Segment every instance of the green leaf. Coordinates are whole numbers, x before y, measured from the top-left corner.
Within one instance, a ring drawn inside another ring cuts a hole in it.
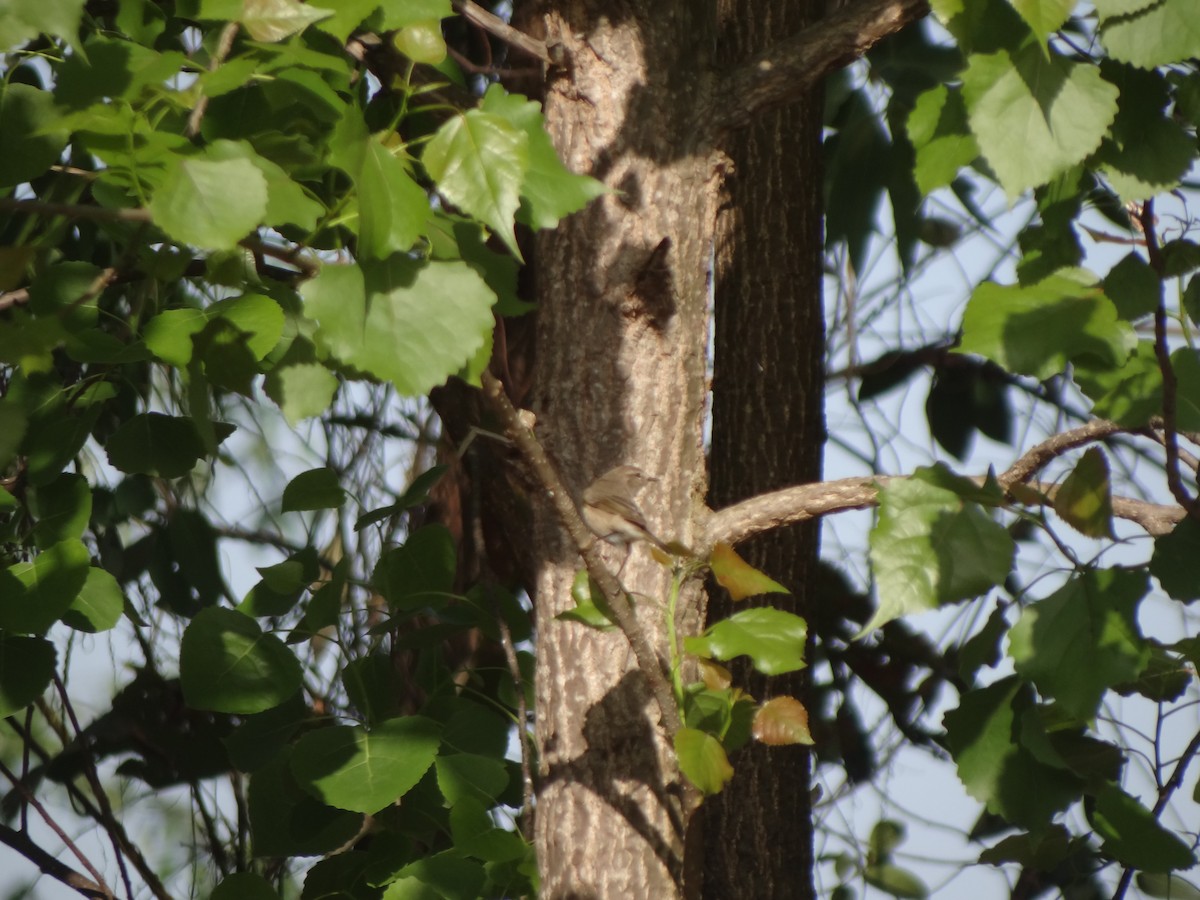
[[[60,125],[61,117],[51,93],[23,83],[4,83],[0,88],[0,188],[13,186],[26,182],[39,175],[58,160],[70,134]],[[0,41],[6,26],[0,25]],[[12,12],[0,12],[1,18]]]
[[[1168,86],[1162,74],[1109,64],[1103,67],[1104,75],[1120,87],[1119,112],[1094,161],[1124,202],[1140,201],[1175,188],[1190,167],[1196,154],[1195,143],[1183,126],[1164,112],[1169,102]]]
[[[690,728],[682,728],[675,734],[674,745],[681,772],[704,794],[709,795],[719,793],[727,782],[733,777],[734,771],[720,742],[710,734]]]
[[[928,889],[916,875],[891,863],[879,863],[863,867],[863,878],[868,884],[893,897],[922,900],[930,895]]]
[[[526,207],[521,218],[535,229],[555,227],[563,217],[584,207],[593,199],[607,192],[607,187],[592,177],[572,174],[561,162],[547,132],[539,105],[519,94],[508,94],[500,84],[491,84],[479,106],[482,111],[500,116],[524,133],[527,139],[529,166],[520,192]]]
[[[580,569],[576,574],[572,584],[571,595],[576,605],[557,614],[555,618],[562,621],[573,621],[603,631],[611,631],[617,628],[616,622],[604,599],[601,591],[591,579],[586,569]]]
[[[709,560],[709,566],[718,583],[728,591],[735,602],[753,596],[769,593],[791,593],[786,588],[749,564],[736,553],[732,546],[719,542],[714,548]]]
[[[421,396],[459,370],[473,357],[493,328],[492,306],[496,297],[476,271],[462,261],[418,262],[399,255],[364,267],[325,265],[318,277],[307,282],[301,291],[305,301],[304,315],[318,322],[317,340],[346,365],[392,383],[406,396]]]
[[[1147,262],[1136,252],[1131,252],[1114,266],[1105,278],[1103,286],[1104,293],[1113,303],[1120,318],[1131,321],[1152,313],[1157,307],[1161,290],[1161,283]]]
[[[362,258],[384,259],[392,253],[408,251],[422,234],[430,209],[426,193],[413,179],[405,162],[392,153],[378,138],[372,137],[367,143],[361,167],[353,174],[358,190],[359,230],[359,248]]]
[[[280,704],[294,694],[301,685],[303,672],[299,661],[277,637],[264,633],[253,619],[233,610],[211,607],[200,611],[185,630],[181,643],[179,664],[182,688],[187,705],[197,709],[238,714],[257,713]]]
[[[303,31],[308,25],[333,15],[333,10],[324,9],[292,0],[244,0],[241,22],[254,40],[266,42],[277,42]]]
[[[384,893],[382,900],[470,900],[480,897],[486,878],[485,870],[477,861],[463,858],[455,849],[422,858],[403,867]]]
[[[215,887],[210,895],[210,900],[278,900],[278,896],[271,884],[262,876],[254,872],[237,872],[226,877]]]
[[[383,595],[391,609],[405,611],[444,605],[454,585],[457,564],[454,541],[448,529],[440,525],[427,525],[411,533],[403,545],[389,550],[381,557],[372,579],[374,587]]]
[[[1111,12],[1102,13],[1100,32],[1101,41],[1114,59],[1147,69],[1183,61],[1200,55],[1200,25],[1197,21],[1193,0],[1133,0],[1133,9],[1122,3]],[[1111,7],[1106,3],[1096,3],[1098,9]]]
[[[53,679],[57,656],[54,646],[47,639],[17,636],[0,631],[0,717],[7,717],[20,711],[41,696]]]
[[[1185,517],[1169,532],[1156,538],[1153,553],[1148,570],[1159,582],[1162,588],[1174,599],[1190,603],[1200,598],[1200,572],[1195,563],[1200,557],[1200,523],[1190,517]]]
[[[939,187],[950,185],[963,167],[971,164],[979,155],[979,147],[969,128],[967,114],[961,91],[938,85],[919,95],[907,122],[907,131],[916,153],[914,174],[918,188],[924,196]]]
[[[1136,606],[1149,589],[1148,577],[1143,572],[1115,569],[1085,572],[1046,598],[1026,607],[1010,632],[1010,652],[1018,673],[1035,684],[1042,695],[1056,699],[1065,710],[1082,722],[1093,719],[1103,694],[1111,686],[1137,677],[1150,658],[1150,648],[1142,636],[1136,620]]]
[[[277,366],[268,373],[264,382],[264,393],[278,405],[289,425],[295,425],[307,418],[321,414],[331,405],[339,385],[337,377],[324,366],[316,363],[296,363]]]
[[[248,803],[253,851],[256,857],[276,857],[321,855],[343,847],[362,830],[363,817],[359,814],[334,809],[315,800],[298,786],[290,771],[291,746],[282,746],[274,756],[253,772],[248,792]]]
[[[1112,537],[1112,503],[1110,474],[1107,458],[1099,447],[1093,447],[1084,454],[1053,496],[1054,509],[1064,520],[1083,535],[1096,538]]]
[[[1088,357],[1076,362],[1073,367],[1073,377],[1083,391],[1093,402],[1092,414],[1099,418],[1108,419],[1127,427],[1140,427],[1162,413],[1162,376],[1152,340],[1139,341],[1133,353],[1121,368],[1115,368],[1092,357]]]
[[[148,349],[161,361],[180,368],[185,368],[193,356],[194,346],[192,338],[203,330],[209,320],[205,310],[186,308],[164,311],[148,321],[143,328],[142,337]]]
[[[0,0],[0,51],[10,50],[41,34],[59,36],[78,50],[77,35],[85,0],[44,0],[34,3],[27,0]]]
[[[1096,150],[1117,113],[1118,89],[1104,80],[1096,67],[1067,61],[1052,51],[1049,59],[1037,44],[1031,42],[1014,51],[1006,49],[993,53],[970,55],[962,79],[969,121],[981,151],[1007,194],[1014,198],[1026,189],[1045,184]]]
[[[404,2],[387,2],[382,4],[382,28],[386,30],[398,29],[410,24],[432,20],[438,20],[450,17],[453,13],[450,0],[404,0]]]
[[[1015,548],[1009,532],[973,503],[967,502],[953,491],[918,477],[893,483],[879,490],[879,518],[870,535],[870,555],[880,605],[872,619],[862,630],[862,635],[901,615],[918,612],[983,594],[1007,578]]]
[[[45,633],[73,603],[86,582],[90,564],[90,555],[83,543],[77,540],[69,540],[47,548],[30,561],[15,564],[0,572],[0,628],[15,633],[40,635]]]
[[[1176,379],[1176,427],[1181,431],[1193,432],[1200,431],[1200,354],[1188,347],[1180,347],[1171,354],[1170,360]]]
[[[126,420],[110,438],[106,448],[109,463],[125,473],[153,475],[164,478],[177,478],[188,474],[207,451],[193,420],[186,417],[174,417],[159,413],[136,414]],[[219,444],[234,431],[234,427],[223,423],[213,423]]]
[[[253,231],[266,216],[268,196],[266,179],[261,171],[246,159],[209,160],[172,157],[168,163],[163,180],[150,202],[150,211],[155,222],[174,240],[204,249],[229,250]]]
[[[437,66],[444,61],[447,55],[447,49],[440,22],[436,20],[427,20],[406,25],[392,36],[392,43],[395,48],[414,62]]]
[[[328,468],[320,467],[302,473],[293,478],[284,489],[282,500],[282,512],[338,508],[345,503],[347,496],[345,491],[339,484],[337,473]]]
[[[1176,875],[1171,875],[1160,873],[1148,873],[1138,872],[1135,881],[1137,886],[1145,896],[1167,900],[1200,900],[1200,890],[1189,882]]]
[[[252,772],[273,762],[281,755],[295,733],[310,717],[310,712],[304,700],[302,692],[298,692],[281,704],[264,711],[248,716],[223,740],[231,762],[240,772]]]
[[[367,726],[371,727],[376,723],[395,717],[402,712],[398,701],[404,688],[398,677],[391,658],[384,653],[374,652],[351,660],[342,670],[341,681],[349,701]]]
[[[335,726],[311,732],[303,736],[295,746],[291,762],[292,772],[301,786],[319,800],[337,808],[372,814],[379,812],[409,791],[421,778],[433,763],[440,743],[441,727],[432,720],[417,715],[385,721],[370,731],[354,726]]]
[[[523,859],[531,856],[531,849],[517,832],[496,827],[486,809],[477,799],[465,798],[452,806],[449,817],[455,851],[490,862],[504,862]],[[468,896],[474,897],[481,895],[477,893]]]
[[[446,199],[490,227],[516,257],[522,259],[515,237],[513,222],[530,159],[527,135],[504,118],[478,110],[471,110],[446,120],[425,148],[422,159],[426,170]]]
[[[243,160],[250,162],[261,174],[265,180],[267,199],[263,224],[273,226],[292,224],[306,231],[313,229],[321,215],[325,212],[324,206],[308,194],[303,187],[291,178],[284,168],[255,152],[252,146],[245,141],[215,140],[205,149],[205,158],[212,161]]]
[[[1065,809],[1081,795],[1082,782],[1065,770],[1041,763],[1018,739],[1017,711],[1030,707],[1032,691],[1014,675],[982,689],[972,690],[961,696],[959,707],[945,714],[946,744],[957,765],[959,777],[969,795],[985,804],[988,811],[1014,824],[1030,828],[1042,828],[1051,817]]]
[[[334,8],[332,15],[317,22],[315,26],[318,29],[334,36],[339,42],[344,44],[349,35],[369,16],[381,6],[380,0],[339,0],[329,5]],[[389,4],[390,8],[404,8],[410,4]]]
[[[749,656],[755,669],[767,675],[776,675],[805,668],[804,654],[807,626],[804,620],[794,614],[768,607],[744,610],[712,625],[701,636],[685,638],[685,648],[689,653],[718,660],[725,660],[741,655]]]
[[[436,762],[436,770],[438,785],[448,804],[452,807],[465,799],[472,799],[489,807],[493,806],[509,782],[508,769],[502,760],[476,754],[452,753],[439,756]]]
[[[1075,5],[1075,0],[1008,0],[1033,31],[1040,41],[1045,44],[1049,36],[1065,23]]]
[[[126,599],[117,580],[108,571],[93,566],[88,569],[86,579],[78,595],[62,616],[62,621],[75,630],[87,633],[97,633],[113,629],[120,620],[125,607]]]
[[[221,300],[208,308],[209,317],[218,317],[226,321],[239,331],[247,335],[246,346],[256,360],[262,360],[278,345],[285,325],[285,316],[278,302],[262,294],[251,293]]]
[[[984,282],[973,292],[963,317],[961,352],[978,354],[992,360],[1010,372],[1046,379],[1060,372],[1076,357],[1090,356],[1109,366],[1122,366],[1136,346],[1136,336],[1130,324],[1118,319],[1116,309],[1086,273],[1065,270],[1034,284],[1010,287]]]
[[[37,488],[33,496],[33,510],[37,520],[34,530],[34,537],[39,547],[45,548],[62,541],[82,538],[91,518],[93,502],[90,486],[84,476],[71,473],[65,473],[50,483]]]
[[[1189,868],[1197,861],[1189,846],[1176,835],[1162,826],[1150,810],[1115,785],[1110,785],[1098,795],[1090,816],[1091,823],[1103,840],[1102,852],[1126,866],[1149,872],[1160,873]]]

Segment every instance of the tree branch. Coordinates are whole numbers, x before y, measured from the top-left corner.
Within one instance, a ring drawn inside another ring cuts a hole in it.
[[[79,861],[92,877],[101,897],[113,898],[114,894],[106,885],[103,877],[90,861],[48,812],[42,803],[33,794],[29,787],[0,761],[0,772],[21,796],[24,802],[33,808],[39,815],[47,826],[55,833],[65,846]],[[70,872],[75,872],[64,865],[63,868]]]
[[[35,864],[41,872],[55,879],[88,898],[113,898],[113,893],[60,861],[25,834],[0,823],[0,843],[10,847],[26,859]]]
[[[552,61],[545,42],[531,37],[520,31],[471,0],[453,0],[452,5],[454,10],[466,19],[504,42],[540,59],[549,65]]]
[[[500,381],[488,371],[481,375],[484,395],[504,427],[504,434],[515,444],[536,480],[553,506],[558,518],[583,559],[589,575],[599,587],[619,627],[629,642],[639,668],[647,679],[661,712],[663,726],[672,740],[681,725],[678,708],[661,662],[637,619],[631,603],[616,577],[606,567],[598,547],[599,541],[583,521],[570,495],[550,460],[529,427],[523,422],[509,400]]]
[[[718,542],[737,544],[763,532],[833,513],[872,507],[878,503],[878,489],[909,476],[863,476],[791,487],[754,497],[712,513],[705,530],[705,539],[699,550],[703,556]],[[1097,420],[1075,429],[1055,435],[1025,453],[996,480],[1006,492],[1015,484],[1028,484],[1052,501],[1059,485],[1031,481],[1035,474],[1051,461],[1069,451],[1120,433],[1142,433],[1142,429],[1128,429],[1110,422]],[[1178,507],[1123,497],[1112,497],[1114,515],[1134,522],[1154,536],[1168,533],[1187,513]],[[984,478],[973,479],[982,485]]]
[[[781,40],[729,74],[718,83],[703,115],[703,126],[719,131],[744,127],[765,111],[788,104],[830,72],[842,67],[865,54],[875,43],[927,14],[929,7],[927,0],[860,0],[791,37]]]

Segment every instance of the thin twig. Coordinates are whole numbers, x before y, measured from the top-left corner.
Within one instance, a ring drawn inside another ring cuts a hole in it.
[[[525,686],[510,628],[497,603],[494,610],[507,665],[516,695],[518,736],[522,779],[522,806],[519,814],[520,830],[526,840],[533,840],[534,790],[531,761],[534,751],[528,728],[528,709],[525,696]]]
[[[113,899],[114,895],[107,886],[104,878],[61,827],[57,823],[27,785],[20,779],[0,760],[0,774],[9,780],[15,790],[22,795],[23,801],[37,812],[46,824],[59,838],[67,849],[76,857],[91,876],[102,892],[101,896]]]
[[[111,208],[92,205],[59,203],[39,200],[0,197],[0,210],[9,210],[39,215],[61,216],[102,221],[119,221],[143,224],[152,224],[152,217],[149,210],[144,208]],[[239,241],[239,245],[253,252],[285,262],[295,267],[306,278],[314,277],[320,271],[320,263],[305,254],[304,248],[297,246],[281,246],[264,241],[255,233]],[[28,301],[27,289],[0,294],[0,308]],[[105,270],[107,283],[117,278],[117,270]]]
[[[223,62],[229,53],[240,25],[236,22],[229,22],[224,26],[219,37],[217,45],[209,64],[209,71],[215,71]],[[190,138],[194,138],[199,134],[201,123],[209,102],[208,94],[201,93],[198,100],[189,117],[185,133]]]
[[[148,223],[152,221],[149,210],[142,208],[111,208],[92,205],[74,204],[8,197],[0,197],[0,210],[8,210],[43,215],[59,215],[71,218],[81,218],[102,221],[122,221],[136,223]]]
[[[1164,290],[1160,290],[1154,314],[1155,341],[1154,348],[1162,380],[1163,439],[1166,456],[1166,478],[1169,489],[1179,504],[1192,516],[1200,521],[1200,509],[1195,498],[1191,497],[1183,483],[1180,471],[1180,456],[1176,429],[1177,415],[1177,379],[1171,362],[1167,336],[1167,316]],[[1153,200],[1147,200],[1138,210],[1136,218],[1144,237],[1150,264],[1161,280],[1166,274],[1165,262],[1156,237]]]
[[[589,574],[599,587],[619,627],[628,641],[640,669],[647,680],[660,709],[663,725],[669,738],[673,739],[681,724],[678,708],[662,665],[639,622],[628,598],[617,579],[605,565],[595,536],[586,526],[552,463],[530,429],[523,423],[508,398],[500,381],[487,371],[481,375],[484,394],[504,426],[505,434],[518,448],[536,479],[553,505],[558,518],[583,559]]]
[[[0,823],[0,843],[10,847],[23,857],[36,865],[40,871],[88,898],[113,898],[112,893],[100,884],[89,879],[60,861],[25,834]]]
[[[1171,797],[1182,785],[1189,764],[1200,752],[1200,732],[1197,731],[1181,755],[1172,774],[1160,791],[1152,813],[1156,820],[1166,807]],[[1134,868],[1127,866],[1123,871],[1117,887],[1111,900],[1123,900],[1134,875]]]
[[[531,37],[518,30],[470,0],[453,0],[452,5],[453,9],[469,21],[501,40],[539,59],[548,64],[552,61],[545,42]]]
[[[84,753],[83,774],[104,817],[115,820],[105,789],[100,782],[93,757],[90,753]],[[59,674],[55,672],[53,678],[55,686],[71,724],[77,741],[82,740],[83,732],[68,694]],[[120,843],[115,834],[110,832],[109,837],[114,849],[117,865],[127,893],[130,897],[134,896],[133,886],[126,866]]]

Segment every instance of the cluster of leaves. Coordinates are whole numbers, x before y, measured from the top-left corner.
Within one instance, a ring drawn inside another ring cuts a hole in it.
[[[683,724],[673,738],[680,770],[703,794],[718,794],[735,773],[728,757],[754,738],[769,746],[812,743],[806,707],[793,696],[778,696],[761,703],[733,684],[730,671],[718,663],[744,655],[756,670],[767,675],[779,675],[804,669],[807,622],[793,613],[771,607],[758,607],[737,612],[709,626],[701,635],[685,636],[680,647],[676,624],[679,592],[684,581],[709,571],[735,601],[770,593],[788,593],[783,586],[748,564],[727,544],[718,544],[707,561],[693,559],[686,553],[676,558],[656,549],[654,556],[660,563],[674,566],[671,593],[663,608],[669,644],[673,694]],[[616,629],[616,621],[606,606],[598,586],[581,569],[571,590],[575,605],[557,618],[604,630]],[[686,654],[699,666],[701,680],[685,684],[681,678]]]
[[[864,94],[848,92],[836,105],[840,138],[868,156],[887,144],[888,164],[857,185],[836,165],[831,187],[853,202],[831,218],[831,238],[849,241],[852,258],[863,260],[869,227],[864,210],[886,189],[893,204],[901,261],[910,268],[923,223],[915,200],[948,187],[966,212],[987,226],[971,196],[981,181],[996,181],[1011,199],[1032,190],[1038,216],[1020,232],[1015,284],[981,283],[968,300],[953,353],[943,345],[910,354],[895,351],[863,380],[863,397],[875,396],[931,366],[935,372],[927,408],[931,432],[953,454],[962,458],[975,428],[1001,441],[1009,438],[1008,386],[1021,383],[1034,396],[1045,396],[1038,383],[1073,384],[1093,414],[1131,432],[1154,427],[1168,446],[1163,464],[1181,523],[1155,538],[1148,558],[1118,566],[1079,559],[1056,537],[1067,563],[1065,580],[1043,596],[1019,586],[1015,535],[1052,532],[1060,519],[1087,538],[1112,540],[1114,504],[1108,458],[1098,447],[1081,454],[1067,478],[1056,487],[1030,481],[1058,450],[1016,479],[966,479],[939,464],[883,486],[869,550],[879,607],[864,633],[902,616],[1006,590],[983,629],[957,649],[960,704],[944,717],[945,742],[968,794],[981,801],[1002,830],[1018,830],[983,852],[981,861],[1049,873],[1068,866],[1089,876],[1114,862],[1150,896],[1178,896],[1187,889],[1171,873],[1195,866],[1196,835],[1169,829],[1159,820],[1197,752],[1194,740],[1171,766],[1156,767],[1150,799],[1130,794],[1130,750],[1103,738],[1097,726],[1113,694],[1169,705],[1185,698],[1200,660],[1194,635],[1165,644],[1143,635],[1138,614],[1145,600],[1189,604],[1200,596],[1194,560],[1200,528],[1190,501],[1197,489],[1172,448],[1178,434],[1200,432],[1200,360],[1194,338],[1200,312],[1200,246],[1188,237],[1189,223],[1160,237],[1154,199],[1179,188],[1197,160],[1200,39],[1187,4],[1169,0],[1095,2],[1072,17],[1075,2],[934,1],[934,12],[955,41],[954,47],[910,34],[880,55],[877,69],[892,90],[887,116],[892,135],[865,138]],[[1102,276],[1083,268],[1083,214],[1128,235],[1118,240],[1137,247]],[[916,66],[915,50],[929,51],[932,66]],[[924,896],[919,886],[890,891],[898,896]]]
[[[420,396],[455,374],[472,381],[489,358],[494,316],[519,314],[515,227],[546,228],[601,193],[598,182],[569,174],[554,153],[537,104],[494,85],[475,91],[446,55],[439,21],[451,15],[450,0],[359,0],[320,8],[290,0],[188,0],[87,5],[65,0],[6,11],[0,29],[4,68],[0,92],[0,423],[0,511],[4,559],[0,574],[0,716],[30,715],[63,663],[58,650],[74,633],[129,628],[149,651],[148,627],[180,633],[178,678],[150,653],[140,677],[191,711],[192,748],[169,741],[180,720],[164,713],[150,724],[114,707],[104,723],[63,738],[76,751],[139,752],[156,765],[121,769],[159,787],[228,772],[250,773],[245,802],[252,846],[216,896],[275,896],[266,860],[332,854],[307,871],[303,896],[321,896],[328,885],[357,897],[513,895],[533,890],[532,851],[502,811],[522,806],[522,779],[505,754],[525,680],[483,669],[463,689],[442,646],[475,629],[497,641],[500,618],[514,641],[528,638],[530,623],[512,596],[454,595],[456,561],[450,534],[430,525],[383,553],[370,577],[308,545],[261,571],[261,581],[232,609],[218,563],[218,532],[196,502],[235,427],[228,412],[265,394],[291,423],[326,412],[350,380],[389,385],[402,396]],[[349,499],[333,470],[301,474],[284,492],[281,512],[313,521],[307,511],[342,511]],[[427,478],[410,497],[358,518],[388,548],[396,521],[429,487]],[[68,783],[88,766],[59,766],[46,753],[49,776]],[[333,679],[318,665],[332,638],[339,651]],[[99,738],[140,728],[140,741],[99,742]],[[205,771],[186,763],[202,746]]]

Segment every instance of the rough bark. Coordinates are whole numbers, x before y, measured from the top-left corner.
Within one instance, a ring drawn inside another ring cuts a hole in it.
[[[817,3],[775,0],[544,0],[539,10],[520,9],[553,60],[544,84],[544,108],[551,137],[568,168],[601,179],[613,191],[538,240],[536,249],[537,337],[536,433],[573,495],[610,466],[632,462],[659,479],[651,496],[641,498],[651,528],[662,537],[692,544],[706,527],[704,425],[714,264],[718,351],[714,387],[714,505],[819,476],[822,382],[821,372],[819,103],[810,90],[783,101],[769,67],[744,68],[773,39],[790,37],[782,64],[828,39],[826,32],[804,39]],[[730,795],[709,813],[706,830],[689,829],[682,787],[656,706],[621,632],[604,633],[555,618],[573,604],[569,589],[581,562],[550,503],[536,501],[531,545],[537,548],[537,742],[540,751],[536,835],[544,896],[554,899],[700,896],[727,898],[807,896],[812,892],[808,754],[800,750],[742,753]],[[621,570],[645,635],[665,655],[663,610],[670,574],[638,547]],[[796,590],[796,609],[803,611],[805,574],[815,558],[815,528],[811,524],[763,541],[753,558]],[[718,112],[754,96],[764,109],[786,105],[749,127]],[[705,595],[694,583],[683,596],[682,631],[695,632],[703,622]],[[784,679],[766,687],[751,677],[745,682],[761,699],[770,692],[802,694],[802,684]],[[822,47],[821,58],[838,59],[872,42],[850,28],[843,49]],[[863,0],[864,6],[894,6],[911,17],[922,5],[912,0]]]
[[[652,528],[666,538],[691,539],[692,506],[704,493],[703,425],[707,349],[708,261],[718,193],[711,154],[695,143],[690,123],[708,28],[691,18],[701,4],[647,0],[622,2],[559,2],[545,15],[547,43],[562,63],[548,73],[544,108],[551,135],[567,167],[602,179],[614,191],[539,240],[537,251],[539,322],[536,403],[537,433],[576,496],[592,478],[617,463],[634,463],[660,480],[642,503]],[[683,817],[680,785],[655,707],[621,633],[604,633],[553,618],[572,605],[570,586],[579,562],[546,504],[540,505],[533,541],[545,557],[537,585],[538,646],[537,731],[541,757],[536,833],[544,897],[677,897],[682,874]],[[638,548],[621,573],[626,587],[648,597],[636,605],[642,627],[659,648],[664,647],[662,610],[669,574]],[[694,586],[685,601],[695,622],[699,591]]]
[[[715,330],[710,501],[715,508],[787,485],[819,480],[823,423],[823,321],[821,303],[821,96],[809,88],[782,110],[759,116],[751,127],[730,134],[723,146],[732,164],[718,230],[715,273]],[[703,810],[705,898],[755,897],[794,898],[812,897],[811,759],[806,747],[770,748],[751,743],[732,760],[737,774],[722,794],[706,802]],[[822,0],[721,0],[718,68],[735,67],[783,35],[798,33],[818,17]],[[790,597],[771,596],[771,603],[807,616],[807,584],[816,561],[818,523],[812,522],[755,539],[742,555],[793,590]],[[783,693],[805,698],[805,673],[768,679],[739,664],[734,678],[760,700]],[[715,590],[709,604],[710,621],[735,612],[724,593]]]

